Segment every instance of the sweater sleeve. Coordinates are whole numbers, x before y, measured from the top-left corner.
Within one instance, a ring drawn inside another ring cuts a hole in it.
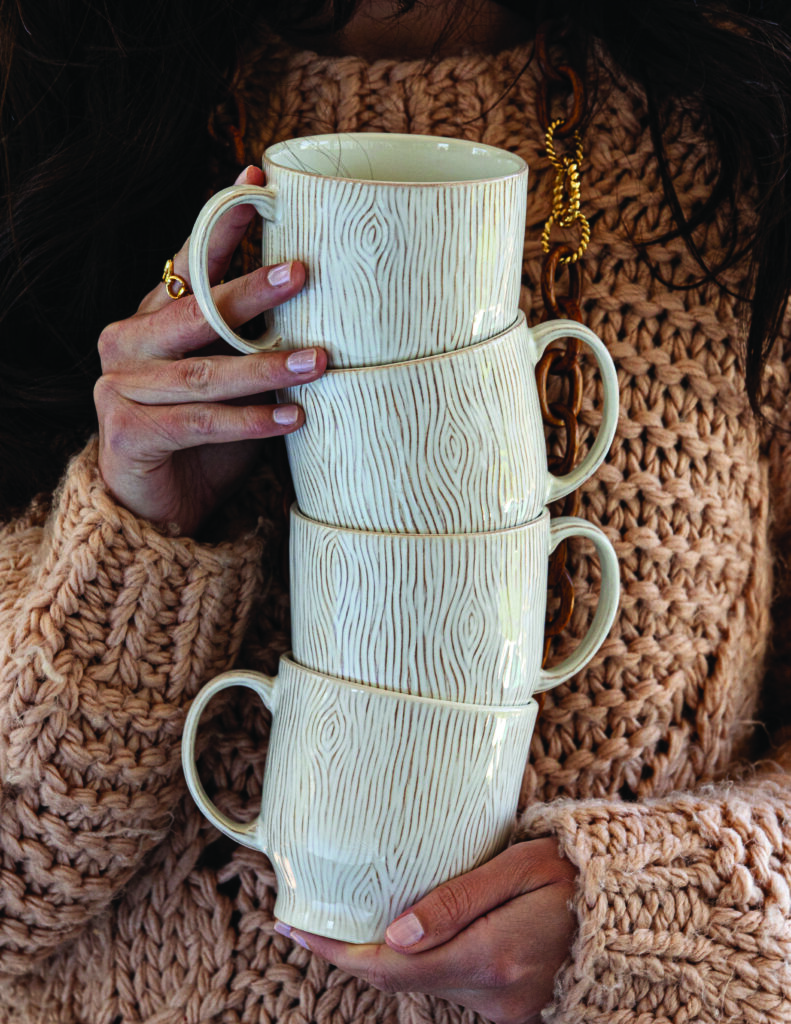
[[[516,836],[519,840],[554,833],[565,856],[579,869],[573,905],[579,926],[570,957],[556,978],[554,1002],[543,1014],[553,1024],[618,1024],[738,1022],[742,1024],[777,1024],[791,1020],[791,776],[791,743],[779,749],[777,759],[759,766],[740,782],[707,785],[694,793],[635,803],[601,799],[579,801],[563,800],[527,809]]]
[[[238,650],[259,582],[261,545],[254,537],[211,546],[167,536],[113,502],[98,472],[94,442],[70,464],[48,520],[38,523],[34,515],[4,527],[0,540],[0,775],[0,972],[28,972],[31,957],[45,956],[105,907],[140,865],[143,857],[167,832],[174,804],[184,793],[178,746],[187,702],[210,676],[230,666]]]

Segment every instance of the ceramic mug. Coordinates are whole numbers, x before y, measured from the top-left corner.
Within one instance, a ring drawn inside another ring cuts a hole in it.
[[[189,788],[201,811],[224,835],[268,855],[279,883],[274,915],[291,926],[353,942],[381,942],[387,923],[436,885],[489,859],[507,845],[538,707],[534,701],[522,707],[489,708],[427,700],[350,683],[310,671],[284,656],[276,679],[240,669],[219,676],[200,691],[188,712],[182,744],[183,768]],[[201,712],[216,693],[233,686],[250,687],[273,714],[259,817],[249,823],[238,823],[217,809],[204,791],[195,762],[195,741]]]
[[[292,506],[289,549],[293,656],[299,663],[315,670],[378,687],[441,700],[492,705],[518,705],[570,678],[588,663],[605,639],[618,608],[620,570],[612,544],[599,528],[577,517],[551,518],[545,510],[537,520],[509,530],[449,535],[380,533],[336,528],[310,520]],[[588,631],[569,656],[550,668],[542,668],[549,554],[563,541],[583,538],[593,542],[601,565],[601,586],[597,607]]]
[[[204,316],[222,338],[242,351],[320,345],[326,349],[332,366],[352,366],[397,361],[462,347],[505,330],[517,316],[526,218],[527,164],[515,154],[485,144],[450,138],[379,133],[346,133],[289,140],[266,149],[263,162],[267,186],[239,185],[218,192],[201,211],[191,235],[189,261],[191,285]],[[259,341],[245,341],[226,324],[218,312],[208,282],[208,239],[219,218],[234,206],[251,203],[264,219],[263,264],[299,259],[307,266],[307,284],[298,295],[267,313],[270,330]]]
[[[446,533],[502,529],[535,519],[545,505],[575,490],[599,467],[611,444],[618,418],[619,394],[615,366],[605,346],[590,329],[572,320],[553,320],[530,329],[520,311],[516,324],[496,337],[453,352],[411,361],[356,369],[330,370],[316,382],[281,390],[279,400],[303,406],[306,417],[303,427],[285,437],[298,505],[307,516],[322,522],[356,529]],[[602,419],[593,445],[578,465],[565,475],[555,476],[548,470],[545,438],[534,367],[549,344],[569,337],[580,338],[594,355],[603,383]]]

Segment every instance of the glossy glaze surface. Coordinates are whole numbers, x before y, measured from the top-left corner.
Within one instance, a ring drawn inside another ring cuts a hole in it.
[[[444,700],[493,705],[525,704],[534,693],[555,686],[581,669],[598,650],[612,623],[619,597],[618,563],[612,545],[598,528],[572,516],[551,520],[546,511],[534,522],[510,530],[450,535],[395,534],[337,529],[308,519],[292,507],[290,549],[292,640],[295,660],[313,669],[382,688]],[[599,605],[586,635],[568,657],[550,669],[541,669],[544,642],[548,555],[561,540],[574,541],[593,540],[599,554],[602,580]]]
[[[280,400],[302,405],[306,418],[303,427],[285,438],[299,508],[309,517],[329,524],[360,529],[443,533],[504,529],[537,519],[543,507],[579,486],[598,468],[611,444],[618,418],[618,389],[616,371],[606,348],[591,330],[572,321],[553,321],[530,329],[520,311],[514,325],[500,335],[464,349],[428,358],[359,369],[331,370],[314,383],[282,390]],[[589,453],[569,474],[557,478],[548,471],[545,439],[534,366],[549,343],[579,336],[594,356],[602,377],[604,400],[600,428]]]
[[[412,902],[438,884],[493,857],[507,842],[537,711],[535,701],[521,707],[491,708],[426,700],[348,683],[306,670],[284,656],[275,679],[244,671],[226,673],[204,687],[191,707],[185,728],[182,755],[188,786],[203,813],[224,833],[270,857],[279,883],[274,915],[292,926],[355,942],[381,942],[386,925]],[[216,692],[237,685],[252,687],[272,712],[273,721],[259,817],[249,825],[233,822],[208,800],[194,765],[194,746],[200,713]]]
[[[397,361],[462,347],[499,333],[513,323],[518,311],[526,214],[528,166],[514,153],[459,139],[376,133],[350,133],[286,141],[268,149],[264,157],[267,187],[235,186],[216,193],[200,213],[191,237],[190,279],[204,316],[227,341],[244,352],[266,347],[298,348],[322,344],[334,366],[358,366]],[[247,342],[226,326],[215,307],[207,281],[207,241],[219,217],[236,205],[252,203],[264,218],[263,261],[266,265],[297,259],[307,266],[307,285],[298,295],[271,312],[269,333],[259,342]]]

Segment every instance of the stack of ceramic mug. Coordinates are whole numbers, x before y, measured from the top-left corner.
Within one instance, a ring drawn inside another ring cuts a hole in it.
[[[514,154],[479,144],[430,137],[365,134],[315,137],[276,145],[264,156],[268,188],[237,187],[215,197],[198,220],[191,244],[191,279],[202,308],[221,335],[245,350],[273,343],[290,348],[323,345],[331,366],[323,377],[279,396],[305,408],[306,424],[286,439],[298,505],[291,512],[292,655],[283,659],[276,680],[245,671],[229,672],[204,688],[190,711],[184,741],[186,778],[202,810],[227,834],[270,855],[279,881],[276,915],[293,926],[354,941],[379,941],[388,922],[429,889],[493,856],[507,841],[536,714],[535,694],[568,678],[593,656],[613,622],[619,591],[615,552],[599,529],[577,518],[550,519],[545,505],[575,488],[598,467],[612,439],[619,402],[613,361],[595,333],[569,320],[529,328],[518,308],[528,167]],[[234,204],[253,202],[265,218],[264,262],[300,258],[308,267],[308,285],[299,296],[275,310],[270,335],[257,346],[238,338],[218,317],[206,279],[207,238],[217,219]],[[194,767],[194,740],[200,711],[219,688],[251,685],[274,715],[260,817],[244,827],[222,815],[206,797]],[[573,336],[588,344],[603,379],[602,424],[581,465],[562,478],[549,473],[535,375],[536,363],[548,345]],[[556,544],[573,536],[594,542],[601,566],[601,593],[590,628],[571,656],[549,670],[542,668],[548,559]]]

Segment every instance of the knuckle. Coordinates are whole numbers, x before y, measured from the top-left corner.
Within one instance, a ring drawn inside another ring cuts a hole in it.
[[[247,436],[252,438],[266,436],[276,436],[282,429],[274,420],[268,407],[255,405],[244,407],[237,407],[235,411],[238,417],[240,430]]]
[[[205,326],[205,319],[194,296],[190,295],[182,298],[173,303],[177,315],[180,328],[186,333],[191,335]]]
[[[199,436],[210,436],[216,433],[218,428],[218,418],[216,410],[211,407],[198,405],[191,409],[189,413],[189,426],[192,432]]]
[[[104,447],[117,455],[123,455],[128,454],[132,447],[135,434],[133,429],[132,418],[125,403],[119,402],[110,405],[108,409],[101,419],[100,430]]]
[[[448,919],[455,922],[464,919],[470,915],[473,904],[473,895],[466,881],[461,877],[439,887],[435,892],[435,896],[441,910]]]
[[[93,392],[94,403],[103,433],[108,438],[120,433],[128,428],[129,418],[128,404],[121,393],[113,375],[105,374],[98,378],[94,385]]]
[[[121,352],[125,330],[125,324],[122,320],[106,325],[99,336],[97,346],[102,366],[107,367],[118,361]]]
[[[556,840],[550,837],[544,837],[538,839],[516,843],[503,854],[503,864],[512,874],[514,885],[533,889],[539,885],[577,879],[577,871],[571,862],[559,853]]]
[[[525,972],[525,965],[509,953],[504,953],[483,966],[483,976],[481,980],[483,987],[504,993],[500,998],[501,1003],[507,1002],[506,992],[516,986],[523,980]]]
[[[95,407],[100,415],[111,405],[116,393],[114,385],[110,381],[107,375],[102,375],[96,381],[93,388],[93,398]]]
[[[234,283],[238,291],[238,296],[242,298],[246,303],[262,305],[261,275],[263,271],[255,271],[237,278]]]
[[[209,357],[197,357],[183,360],[174,364],[179,382],[187,391],[202,393],[210,388],[215,378],[215,365]]]

